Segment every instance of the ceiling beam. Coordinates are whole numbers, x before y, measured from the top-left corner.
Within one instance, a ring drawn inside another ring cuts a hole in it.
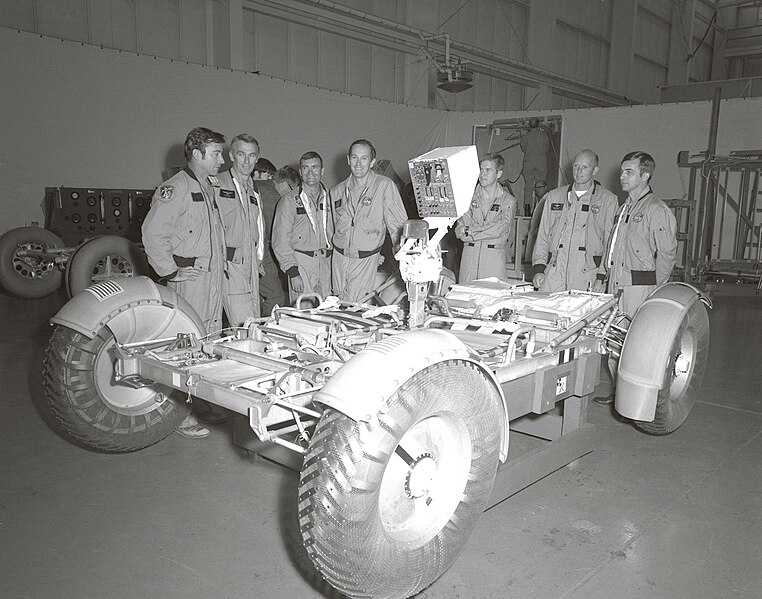
[[[420,57],[424,46],[431,52],[445,54],[445,39],[431,39],[432,33],[392,21],[327,0],[242,0],[244,9],[360,41]],[[450,50],[468,62],[466,68],[475,72],[530,87],[547,86],[557,95],[597,106],[610,106],[627,105],[639,103],[625,96],[600,87],[566,77],[451,39]],[[428,41],[423,41],[425,35]]]

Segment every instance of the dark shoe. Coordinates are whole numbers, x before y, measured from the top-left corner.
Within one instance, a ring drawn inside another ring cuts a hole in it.
[[[175,433],[183,437],[191,439],[197,439],[204,438],[210,435],[210,432],[207,428],[199,426],[197,419],[190,413],[175,430]]]
[[[608,395],[610,396],[602,397],[595,397],[593,398],[593,402],[594,402],[601,405],[606,405],[610,406],[610,405],[614,404],[615,399],[614,395]]]
[[[210,409],[199,412],[193,412],[198,420],[207,424],[219,424],[224,422],[228,419],[224,414],[214,411]]]

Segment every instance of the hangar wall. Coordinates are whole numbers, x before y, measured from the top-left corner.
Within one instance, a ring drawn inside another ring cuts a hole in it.
[[[158,185],[166,168],[183,164],[181,144],[188,129],[202,124],[231,136],[245,129],[259,137],[264,154],[277,165],[295,162],[303,151],[316,148],[326,160],[326,185],[334,183],[349,175],[344,156],[348,142],[362,136],[373,140],[381,158],[390,159],[399,175],[406,177],[406,160],[439,145],[471,144],[473,128],[500,119],[549,114],[540,112],[452,112],[410,107],[331,92],[263,76],[128,53],[0,28],[0,78],[5,88],[0,100],[4,136],[0,157],[0,232],[35,221],[44,221],[40,205],[46,186],[146,188]],[[635,148],[652,152],[658,163],[654,187],[664,197],[681,197],[685,190],[675,163],[678,150],[701,150],[707,146],[711,102],[553,111],[563,117],[561,163],[565,168],[577,150],[590,146],[601,154],[600,180],[618,192],[616,175],[621,155]],[[722,103],[718,152],[762,148],[762,98],[729,100]]]
[[[587,148],[595,150],[600,156],[600,172],[596,177],[602,184],[624,198],[617,181],[620,159],[628,152],[638,150],[649,152],[654,156],[657,166],[653,181],[654,191],[663,198],[677,199],[684,197],[688,190],[689,174],[677,167],[677,153],[684,149],[694,153],[706,150],[708,145],[712,102],[696,102],[535,112],[476,113],[468,115],[468,119],[451,119],[450,132],[453,139],[461,139],[470,134],[472,124],[484,126],[502,119],[527,119],[531,116],[548,117],[562,115],[562,134],[559,160],[562,174],[558,181],[571,181],[571,162],[578,151]],[[726,155],[732,150],[762,150],[762,98],[736,98],[721,101],[716,154]],[[507,174],[513,180],[520,170],[520,164],[510,164],[510,158],[506,154]],[[512,189],[519,196],[523,191],[522,181]]]
[[[405,106],[328,91],[248,73],[151,57],[49,38],[0,27],[0,78],[5,88],[0,97],[4,141],[0,155],[0,232],[34,221],[43,222],[40,204],[46,186],[125,188],[146,188],[158,185],[166,168],[185,164],[181,146],[187,132],[195,126],[205,126],[223,132],[228,138],[245,130],[259,138],[263,154],[279,166],[295,162],[305,150],[319,150],[326,163],[326,185],[348,176],[345,155],[348,143],[363,136],[374,142],[381,158],[389,158],[404,177],[407,159],[435,146],[447,144],[448,112]]]

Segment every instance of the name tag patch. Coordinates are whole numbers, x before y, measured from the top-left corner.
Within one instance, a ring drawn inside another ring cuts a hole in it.
[[[199,192],[193,192],[191,193],[192,201],[195,202],[202,202],[204,201],[203,194]]]
[[[235,191],[232,190],[222,189],[220,191],[220,196],[223,198],[235,198]]]
[[[555,211],[562,210],[563,208],[563,203],[551,203],[551,210]]]

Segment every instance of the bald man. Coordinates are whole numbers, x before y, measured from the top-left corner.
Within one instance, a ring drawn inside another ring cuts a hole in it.
[[[618,199],[612,192],[602,187],[594,178],[599,169],[597,155],[592,150],[586,149],[576,154],[572,166],[574,182],[570,185],[551,190],[546,196],[532,255],[533,273],[533,285],[541,291],[552,292],[575,289],[585,291],[593,289],[597,281],[602,282],[606,277],[602,260],[618,206]]]

